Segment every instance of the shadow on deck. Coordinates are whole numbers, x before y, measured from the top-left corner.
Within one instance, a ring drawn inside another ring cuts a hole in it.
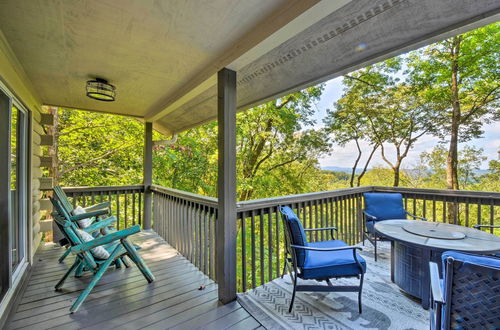
[[[56,292],[53,287],[73,262],[74,256],[69,257],[60,265],[57,260],[64,250],[57,246],[50,244],[42,245],[36,253],[32,272],[6,324],[7,329],[25,328],[30,329],[109,329],[117,327],[121,329],[165,329],[169,328],[184,329],[224,329],[228,328],[251,329],[260,327],[259,323],[236,301],[226,305],[219,305],[217,297],[217,285],[170,246],[154,232],[143,232],[132,237],[134,242],[142,247],[140,253],[157,279],[152,284],[148,284],[135,265],[128,269],[110,269],[101,280],[76,314],[69,314],[69,308],[89,280],[87,276],[80,278],[69,277],[61,292]],[[202,284],[206,288],[199,290]]]

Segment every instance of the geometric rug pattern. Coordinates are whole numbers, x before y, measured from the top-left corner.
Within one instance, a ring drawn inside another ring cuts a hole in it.
[[[419,301],[401,291],[390,279],[390,242],[380,242],[378,246],[378,262],[374,261],[373,249],[371,244],[366,244],[360,254],[364,257],[367,263],[367,270],[364,281],[362,298],[363,310],[362,314],[358,314],[357,293],[345,292],[297,292],[293,310],[288,314],[288,307],[290,303],[293,285],[290,278],[287,274],[283,279],[279,278],[254,289],[238,295],[238,302],[267,329],[409,329],[429,329],[429,312],[422,308]],[[332,280],[332,284],[347,285],[358,285],[359,280],[355,278]],[[297,279],[303,283],[318,284],[318,282]]]

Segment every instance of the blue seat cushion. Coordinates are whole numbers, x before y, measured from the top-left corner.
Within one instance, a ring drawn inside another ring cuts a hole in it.
[[[399,193],[364,193],[365,207],[365,212],[377,218],[375,221],[389,220],[392,219],[407,219],[407,214],[403,206],[403,196]]]
[[[366,272],[366,262],[358,253],[357,255],[358,261],[361,263],[362,269],[360,269],[353,256],[353,252],[350,250],[332,251],[307,251],[307,257],[302,268],[302,279],[316,279],[357,275]],[[308,247],[325,248],[342,247],[347,245],[346,243],[340,240],[333,240],[331,241],[327,241],[308,243]]]
[[[280,207],[280,211],[285,219],[289,225],[291,232],[291,236],[292,240],[291,244],[295,245],[306,246],[308,245],[307,238],[303,227],[298,217],[292,209],[288,206]],[[297,257],[297,267],[303,267],[306,256],[306,251],[301,249],[294,249]]]

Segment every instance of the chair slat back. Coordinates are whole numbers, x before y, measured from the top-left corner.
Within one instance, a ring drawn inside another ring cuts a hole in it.
[[[51,201],[54,207],[54,211],[53,215],[57,225],[63,234],[70,243],[71,246],[76,246],[85,242],[80,235],[75,224],[70,220],[70,216],[61,204],[60,201],[54,198],[50,198]],[[89,251],[81,252],[81,256],[86,264],[90,268],[96,268],[97,264],[93,255]]]
[[[469,329],[491,329],[500,326],[500,258],[484,256],[469,256],[465,254],[464,260],[457,259],[458,253],[451,253],[452,256],[446,257],[445,268],[445,299],[447,302],[444,307],[444,325],[448,325],[452,328]]]
[[[53,189],[54,195],[59,201],[68,214],[72,215],[73,209],[73,205],[70,203],[68,198],[61,186],[54,186]]]

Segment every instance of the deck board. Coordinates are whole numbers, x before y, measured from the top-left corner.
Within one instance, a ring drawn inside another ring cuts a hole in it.
[[[87,274],[80,278],[69,277],[65,284],[62,292],[56,292],[53,287],[73,262],[74,257],[70,256],[61,264],[57,261],[64,249],[49,244],[41,246],[36,254],[32,272],[18,304],[10,315],[5,329],[92,329],[99,330],[115,328],[126,329],[146,328],[151,329],[192,329],[199,328],[222,329],[228,328],[249,329],[257,328],[261,325],[236,302],[221,306],[217,298],[217,285],[153,232],[142,232],[133,238],[134,243],[141,246],[140,253],[157,279],[151,284],[147,283],[135,265],[128,269],[109,269],[76,314],[69,314],[69,308],[91,278]],[[198,290],[201,284],[206,287],[202,290]]]

